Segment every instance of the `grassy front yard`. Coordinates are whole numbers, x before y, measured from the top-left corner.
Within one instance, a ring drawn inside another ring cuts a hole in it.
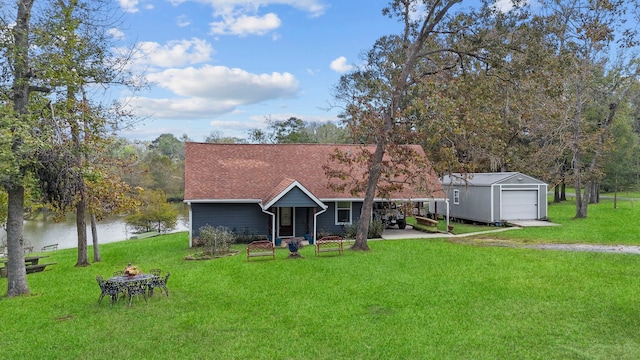
[[[32,295],[16,298],[0,298],[1,348],[5,358],[68,359],[518,359],[640,359],[639,255],[551,251],[466,245],[440,240],[371,241],[369,253],[346,251],[344,256],[314,256],[312,247],[302,248],[303,259],[287,259],[288,250],[279,249],[275,260],[247,260],[243,254],[209,261],[184,261],[189,252],[186,232],[158,237],[102,245],[103,262],[84,268],[74,268],[76,249],[48,253],[57,264],[45,272],[27,275]],[[568,205],[550,207],[551,221],[562,223],[562,227],[516,230],[494,235],[515,238],[520,241],[573,241],[639,244],[636,221],[640,207],[614,210],[606,204],[590,208],[589,219],[572,220]],[[94,276],[109,277],[114,270],[122,269],[129,261],[145,270],[157,267],[172,273],[168,283],[170,298],[156,293],[147,304],[136,298],[131,308],[120,302],[110,309],[108,299],[97,305],[99,290]],[[6,289],[6,278],[1,278],[0,287]]]

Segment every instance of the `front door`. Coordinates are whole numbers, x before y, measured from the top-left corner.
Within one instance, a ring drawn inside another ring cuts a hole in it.
[[[278,237],[289,237],[293,236],[293,207],[280,207],[279,210],[279,220]]]

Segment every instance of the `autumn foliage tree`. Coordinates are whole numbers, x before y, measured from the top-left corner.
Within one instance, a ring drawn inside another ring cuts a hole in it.
[[[38,50],[38,56],[34,58],[34,65],[39,77],[53,91],[41,112],[40,123],[41,134],[48,140],[47,145],[36,149],[38,163],[34,166],[41,182],[45,198],[62,214],[71,206],[75,209],[78,239],[78,253],[77,266],[89,266],[86,221],[89,214],[93,220],[95,215],[91,210],[97,210],[96,203],[90,205],[91,197],[87,184],[87,178],[100,171],[97,155],[109,137],[111,132],[122,119],[119,104],[105,104],[91,92],[97,83],[104,88],[120,86],[135,90],[134,79],[125,66],[129,60],[124,51],[115,53],[113,41],[108,30],[117,24],[110,17],[114,10],[108,1],[57,0],[46,16],[39,20],[35,40]],[[99,261],[100,255],[94,250],[94,255]]]
[[[343,76],[336,89],[336,99],[342,104],[344,120],[349,128],[355,143],[376,144],[371,152],[365,148],[354,157],[335,156],[337,164],[355,161],[368,167],[367,179],[353,179],[352,189],[365,197],[353,249],[368,250],[367,236],[373,201],[379,191],[379,182],[382,177],[393,173],[401,162],[411,162],[414,158],[394,158],[403,144],[417,143],[430,123],[438,118],[438,112],[444,111],[453,114],[454,104],[451,99],[438,95],[438,84],[454,84],[454,79],[467,65],[481,66],[486,73],[495,66],[493,59],[500,59],[493,54],[505,45],[498,29],[509,30],[507,24],[514,18],[509,14],[505,14],[486,3],[479,9],[460,9],[457,5],[462,4],[463,0],[428,0],[424,1],[406,0],[395,0],[383,9],[383,13],[391,18],[397,18],[404,26],[402,34],[385,36],[377,40],[373,47],[365,56],[365,65]],[[452,167],[456,169],[457,161],[453,151],[445,159],[456,162]],[[390,156],[392,166],[386,166],[385,156]],[[328,172],[329,177],[337,175]]]

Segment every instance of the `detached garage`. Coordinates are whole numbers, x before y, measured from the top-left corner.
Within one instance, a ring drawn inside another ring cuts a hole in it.
[[[541,181],[518,172],[502,172],[500,173],[483,173],[453,174],[442,178],[442,185],[447,194],[449,205],[449,214],[451,218],[487,223],[506,222],[512,220],[543,220],[547,218],[547,184]]]

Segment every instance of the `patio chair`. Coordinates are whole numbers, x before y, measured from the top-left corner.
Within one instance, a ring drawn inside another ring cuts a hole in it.
[[[155,268],[154,269],[150,269],[149,271],[152,275],[156,276],[160,276],[161,273],[161,269]]]
[[[99,305],[105,296],[110,296],[110,306],[112,306],[114,302],[117,302],[119,295],[121,291],[118,285],[112,282],[106,281],[100,276],[96,276],[96,279],[101,290],[101,292],[98,303]]]
[[[152,296],[154,288],[159,288],[165,292],[166,296],[169,296],[168,290],[166,286],[167,284],[168,279],[170,275],[170,271],[163,277],[154,277],[150,284],[149,285],[149,296]]]
[[[147,290],[149,282],[145,280],[138,280],[136,281],[132,281],[127,283],[127,290],[129,298],[129,307],[132,303],[133,296],[137,296],[142,295],[147,304]]]

